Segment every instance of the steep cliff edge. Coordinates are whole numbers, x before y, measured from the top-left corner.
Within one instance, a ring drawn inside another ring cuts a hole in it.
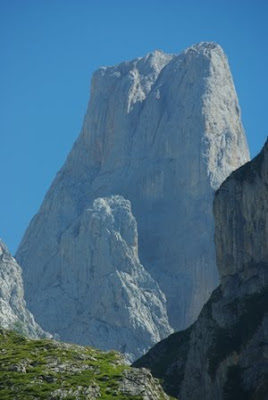
[[[204,400],[239,400],[266,400],[268,396],[268,204],[268,140],[261,153],[252,161],[231,174],[216,193],[214,201],[215,229],[215,237],[218,266],[221,278],[221,283],[204,307],[197,321],[188,330],[176,333],[158,344],[146,355],[135,363],[135,366],[149,367],[154,375],[162,378],[167,391],[183,400],[199,399]]]
[[[142,355],[153,345],[172,332],[168,322],[166,310],[166,300],[158,285],[140,263],[138,255],[138,242],[136,221],[132,214],[130,203],[121,196],[112,196],[105,198],[98,198],[70,225],[62,235],[59,242],[59,251],[50,261],[49,268],[43,272],[43,279],[39,283],[37,292],[36,285],[32,284],[32,295],[35,300],[33,309],[41,315],[44,326],[49,330],[57,333],[64,340],[85,345],[89,345],[106,350],[115,349],[123,352],[130,361]]]
[[[44,332],[35,321],[33,315],[27,310],[24,298],[24,293],[21,269],[14,258],[11,255],[8,250],[6,245],[0,240],[0,327],[7,329],[12,329],[24,334],[25,335],[32,338],[51,337],[48,333]]]
[[[159,51],[117,66],[100,68],[92,77],[91,96],[82,131],[64,165],[57,175],[39,211],[28,228],[17,252],[17,258],[23,269],[27,302],[40,324],[50,319],[56,323],[49,328],[53,333],[58,331],[57,320],[69,319],[68,313],[73,309],[54,308],[56,297],[51,301],[51,276],[64,273],[77,286],[76,275],[72,256],[65,258],[62,251],[63,240],[68,230],[97,199],[119,194],[131,202],[133,214],[137,221],[140,261],[160,287],[167,299],[168,318],[173,328],[180,329],[187,326],[196,319],[202,306],[218,283],[218,276],[213,239],[214,227],[212,212],[213,193],[230,173],[249,159],[246,141],[241,122],[238,102],[227,60],[220,46],[213,43],[201,43],[190,48],[178,55],[169,55]],[[76,265],[83,264],[87,248],[80,247],[77,253],[70,240],[68,252],[76,257]],[[85,333],[80,343],[95,341]],[[86,299],[77,292],[77,302],[82,304]],[[39,306],[44,300],[47,292],[47,307]],[[67,338],[62,334],[62,339],[75,340],[76,336]],[[65,290],[60,283],[58,293]]]

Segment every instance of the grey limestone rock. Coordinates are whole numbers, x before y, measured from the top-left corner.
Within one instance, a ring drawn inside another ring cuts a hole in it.
[[[120,385],[120,390],[124,395],[135,396],[140,396],[144,400],[155,400],[159,399],[164,400],[170,400],[169,396],[164,392],[158,381],[153,377],[149,371],[144,368],[133,368],[128,370],[125,370],[123,378]]]
[[[173,328],[180,329],[187,326],[196,319],[202,306],[218,283],[218,277],[213,239],[214,225],[212,214],[212,201],[214,191],[231,172],[249,159],[247,144],[241,122],[238,102],[227,60],[220,46],[214,43],[201,43],[191,47],[179,55],[169,55],[157,50],[144,57],[112,67],[103,67],[96,71],[92,79],[90,100],[81,133],[67,159],[51,186],[38,213],[33,219],[24,236],[17,253],[17,257],[23,268],[26,298],[29,305],[41,322],[43,317],[43,307],[39,310],[38,305],[47,295],[47,314],[51,311],[51,319],[56,319],[55,312],[50,304],[51,298],[48,277],[53,270],[62,251],[63,240],[70,228],[96,198],[103,198],[118,194],[129,200],[138,225],[139,256],[145,268],[157,282],[167,298],[168,317]],[[77,254],[69,245],[69,258],[60,266],[75,286],[73,258]],[[87,250],[80,247],[79,263]],[[82,300],[78,292],[78,302]]]
[[[24,294],[21,268],[9,252],[6,245],[0,240],[0,327],[6,329],[15,330],[23,334],[32,338],[46,337],[50,337],[52,336],[43,331],[35,321],[33,315],[27,310],[24,298]]]
[[[257,285],[263,286],[263,282],[267,282],[267,276],[260,277],[261,273],[268,273],[267,267],[268,257],[268,208],[267,204],[268,194],[267,190],[268,182],[268,143],[267,141],[262,151],[254,160],[232,174],[230,178],[224,182],[220,189],[216,194],[214,204],[214,212],[216,224],[215,241],[217,252],[218,265],[221,278],[222,284],[227,285],[237,277],[241,283],[248,282],[247,286],[247,290],[257,291]],[[258,276],[259,280],[254,279]],[[252,285],[248,283],[252,281]]]
[[[119,196],[112,196],[108,198],[99,198],[94,201],[91,207],[86,209],[64,232],[59,243],[59,251],[48,263],[37,288],[34,284],[31,293],[36,300],[32,308],[44,325],[51,331],[59,334],[60,338],[68,341],[92,346],[106,350],[113,349],[119,350],[125,354],[128,360],[132,360],[140,356],[154,344],[172,332],[168,322],[166,311],[166,300],[158,285],[140,263],[138,253],[137,224],[131,212],[130,202]]]
[[[215,290],[203,309],[198,319],[188,330],[175,333],[155,346],[149,353],[135,363],[136,367],[149,367],[154,375],[164,380],[164,386],[167,391],[182,400],[221,400],[244,399],[250,400],[259,399],[266,400],[268,396],[268,235],[267,227],[268,205],[268,140],[261,153],[252,161],[231,174],[216,193],[214,203],[216,251],[221,281],[220,286]]]

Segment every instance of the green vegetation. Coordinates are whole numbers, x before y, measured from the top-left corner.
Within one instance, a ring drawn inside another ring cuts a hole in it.
[[[26,331],[25,326],[22,321],[17,320],[19,321],[15,322],[13,328],[11,329],[17,332],[17,333],[22,335],[26,335],[27,332]]]
[[[142,400],[142,395],[132,395],[120,389],[120,385],[125,376],[125,372],[132,369],[123,364],[122,357],[118,352],[103,352],[92,348],[66,344],[49,340],[31,340],[14,332],[10,332],[0,329],[0,400],[8,400],[67,399],[67,400],[101,398],[101,399]]]

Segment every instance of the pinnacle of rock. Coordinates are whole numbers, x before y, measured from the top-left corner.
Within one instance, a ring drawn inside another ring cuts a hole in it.
[[[33,219],[24,236],[17,253],[17,257],[23,268],[27,302],[41,323],[44,319],[54,321],[61,320],[67,333],[70,314],[77,319],[81,342],[85,343],[89,339],[77,317],[76,310],[66,305],[66,310],[54,306],[58,301],[58,293],[65,293],[65,287],[56,279],[59,275],[79,289],[80,281],[77,277],[79,265],[83,264],[85,272],[90,270],[92,263],[85,257],[91,247],[94,253],[94,244],[84,241],[69,241],[67,248],[64,239],[76,221],[82,221],[96,199],[120,195],[130,202],[133,215],[137,222],[137,237],[140,263],[166,296],[168,318],[173,329],[181,329],[192,323],[197,317],[202,306],[218,283],[218,276],[213,238],[214,234],[214,225],[212,213],[212,201],[214,192],[232,171],[250,159],[245,136],[241,122],[239,105],[227,59],[219,45],[212,43],[200,43],[177,55],[170,55],[157,51],[143,57],[111,67],[103,67],[96,71],[92,79],[90,100],[81,133],[63,166],[51,186],[38,213]],[[89,314],[92,289],[85,295],[77,288],[76,299],[84,313],[83,304],[87,301]],[[101,258],[94,261],[95,270],[100,269],[103,262]],[[53,283],[59,285],[57,295],[51,292]],[[107,330],[112,331],[111,323],[107,321]],[[91,284],[84,275],[85,284]],[[109,316],[109,309],[105,309],[105,315]],[[46,304],[46,317],[44,307],[40,304]]]

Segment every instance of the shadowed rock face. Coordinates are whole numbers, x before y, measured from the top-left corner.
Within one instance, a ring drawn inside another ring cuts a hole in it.
[[[201,308],[218,282],[213,240],[214,226],[212,215],[212,201],[214,191],[229,174],[249,158],[247,146],[240,118],[240,111],[227,60],[221,48],[213,43],[201,43],[190,48],[178,55],[170,55],[156,51],[144,57],[112,67],[102,67],[93,75],[90,101],[81,133],[61,170],[57,175],[38,213],[33,219],[25,234],[17,253],[17,258],[23,267],[27,301],[40,322],[47,320],[56,312],[49,304],[51,300],[47,297],[46,317],[39,305],[45,294],[49,297],[51,283],[46,276],[53,276],[60,267],[67,275],[73,270],[72,258],[65,259],[61,267],[55,263],[62,251],[62,239],[69,228],[97,198],[104,198],[118,194],[129,200],[138,226],[139,255],[142,263],[166,295],[169,321],[174,328],[183,328],[195,320]],[[79,263],[87,249],[80,248]],[[75,252],[70,242],[69,252]],[[85,335],[83,342],[90,339]]]
[[[51,337],[51,335],[45,333],[35,321],[33,316],[26,308],[21,271],[21,269],[14,258],[10,254],[5,244],[0,239],[0,327],[7,329],[12,329],[24,334],[32,338]]]
[[[267,354],[268,332],[268,213],[268,140],[261,153],[252,161],[231,174],[216,193],[214,203],[216,252],[221,281],[220,286],[216,289],[203,309],[198,319],[188,330],[176,333],[159,343],[142,358],[134,364],[138,367],[149,367],[155,376],[164,378],[164,386],[168,392],[184,400],[201,399],[199,400],[267,399],[268,391],[268,361]]]
[[[255,285],[255,279],[258,275],[257,285],[263,286],[261,280],[259,281],[261,271],[268,273],[265,268],[263,270],[263,264],[267,264],[268,260],[268,215],[267,211],[268,159],[268,142],[266,142],[263,150],[253,161],[237,171],[225,182],[216,194],[214,204],[214,212],[216,224],[216,228],[215,241],[217,253],[217,261],[222,283],[226,289],[237,275],[242,283],[249,282],[253,285],[252,289],[255,293],[258,289]],[[246,287],[250,292],[250,287]],[[262,278],[266,281],[265,277]]]

